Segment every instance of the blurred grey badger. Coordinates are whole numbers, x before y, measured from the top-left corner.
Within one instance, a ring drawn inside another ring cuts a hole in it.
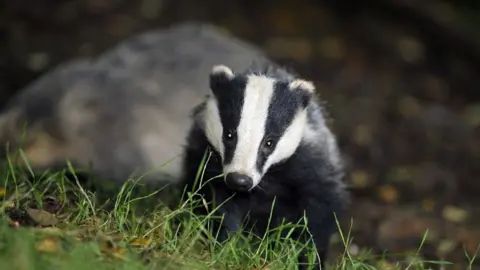
[[[280,226],[282,222],[298,223],[306,213],[307,225],[319,258],[314,265],[315,269],[325,269],[324,259],[327,255],[330,238],[336,229],[335,214],[340,215],[346,204],[348,196],[343,183],[344,171],[335,138],[326,125],[322,110],[315,96],[314,85],[310,82],[296,78],[280,68],[266,66],[265,70],[255,66],[237,74],[229,66],[217,65],[211,70],[210,81],[211,95],[195,110],[193,127],[191,128],[186,150],[183,184],[187,186],[187,191],[198,191],[207,201],[219,205],[210,204],[209,209],[218,207],[218,213],[224,216],[223,222],[213,222],[214,234],[218,232],[219,241],[227,240],[229,233],[237,233],[241,228],[263,237],[267,229]],[[196,185],[196,178],[198,166],[204,158],[206,148],[210,150],[211,156],[204,168],[203,185]],[[309,241],[308,234],[301,234],[300,229],[291,236],[301,241]],[[307,269],[307,260],[304,249],[299,258],[300,268]],[[209,214],[208,208],[202,207],[196,210],[198,214]],[[223,179],[213,180],[218,176],[223,174]]]
[[[192,22],[187,22],[164,29],[150,31],[128,39],[94,60],[79,60],[59,66],[25,88],[20,90],[0,115],[0,143],[3,147],[8,141],[11,152],[19,146],[25,123],[26,127],[22,148],[29,163],[34,170],[63,167],[67,158],[77,170],[90,169],[96,176],[124,182],[129,176],[145,175],[142,179],[170,183],[177,181],[182,160],[181,156],[187,133],[191,124],[190,109],[199,104],[208,92],[208,73],[214,64],[223,63],[236,68],[246,68],[253,61],[264,63],[268,61],[263,54],[252,46],[223,32],[214,26]],[[23,164],[23,159],[19,158],[18,163]]]

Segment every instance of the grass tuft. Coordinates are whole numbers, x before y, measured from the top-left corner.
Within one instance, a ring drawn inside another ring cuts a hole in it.
[[[98,270],[115,269],[251,269],[296,269],[298,245],[287,236],[299,225],[290,223],[270,230],[269,236],[257,237],[250,234],[233,236],[228,242],[220,244],[215,241],[215,232],[210,233],[208,220],[215,216],[199,217],[192,214],[193,208],[207,203],[196,192],[185,194],[187,200],[174,209],[167,208],[160,195],[162,190],[144,186],[141,179],[129,179],[112,190],[101,190],[93,191],[86,188],[70,163],[65,170],[35,174],[28,165],[22,170],[12,165],[12,161],[8,159],[1,169],[3,180],[0,184],[0,266],[8,265],[10,269],[32,270],[55,269],[94,269]],[[379,257],[364,249],[355,256],[348,251],[353,239],[350,232],[343,232],[337,220],[339,238],[344,248],[344,253],[332,254],[328,269],[428,269],[418,255],[393,263],[384,256]],[[215,179],[203,179],[205,165],[210,157],[207,152],[195,180],[199,186]],[[314,259],[315,253],[310,251],[310,257]],[[97,178],[95,184],[104,183]],[[191,219],[178,219],[187,215]],[[438,264],[448,264],[445,262],[432,262]],[[474,255],[468,258],[473,263]]]

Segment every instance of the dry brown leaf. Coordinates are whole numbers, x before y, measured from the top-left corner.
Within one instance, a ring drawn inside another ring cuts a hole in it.
[[[396,188],[390,185],[385,185],[379,188],[379,195],[381,199],[387,203],[393,203],[397,202],[398,198],[398,192]]]
[[[60,246],[58,239],[53,238],[49,237],[50,238],[46,238],[38,242],[36,246],[36,249],[42,252],[45,252],[50,253],[58,251],[58,250]]]
[[[33,221],[39,225],[44,226],[55,226],[58,222],[57,218],[52,214],[46,211],[42,210],[29,208],[30,209],[26,209],[26,211],[29,216]]]

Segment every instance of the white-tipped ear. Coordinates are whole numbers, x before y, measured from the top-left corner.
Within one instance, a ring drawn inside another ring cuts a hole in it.
[[[228,67],[224,65],[214,65],[211,71],[211,75],[217,77],[224,77],[230,79],[234,78],[234,74],[232,70]]]
[[[312,82],[300,79],[295,79],[297,80],[292,81],[289,86],[291,90],[301,90],[306,92],[310,94],[313,94],[315,91],[315,87],[313,83]]]

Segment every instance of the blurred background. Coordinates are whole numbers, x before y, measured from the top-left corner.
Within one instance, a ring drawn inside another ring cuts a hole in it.
[[[192,20],[208,22],[221,27],[233,34],[262,48],[272,59],[297,71],[304,77],[314,81],[321,95],[326,101],[334,129],[350,166],[348,182],[355,197],[344,229],[348,230],[352,216],[353,253],[365,247],[377,252],[404,252],[418,249],[425,232],[429,231],[421,252],[426,259],[443,259],[455,262],[458,269],[463,269],[467,259],[464,253],[475,254],[480,243],[480,87],[480,1],[400,0],[330,0],[263,1],[240,0],[4,0],[0,15],[0,106],[4,105],[11,95],[61,62],[79,57],[93,57],[126,38],[151,28],[162,28],[179,21]]]

